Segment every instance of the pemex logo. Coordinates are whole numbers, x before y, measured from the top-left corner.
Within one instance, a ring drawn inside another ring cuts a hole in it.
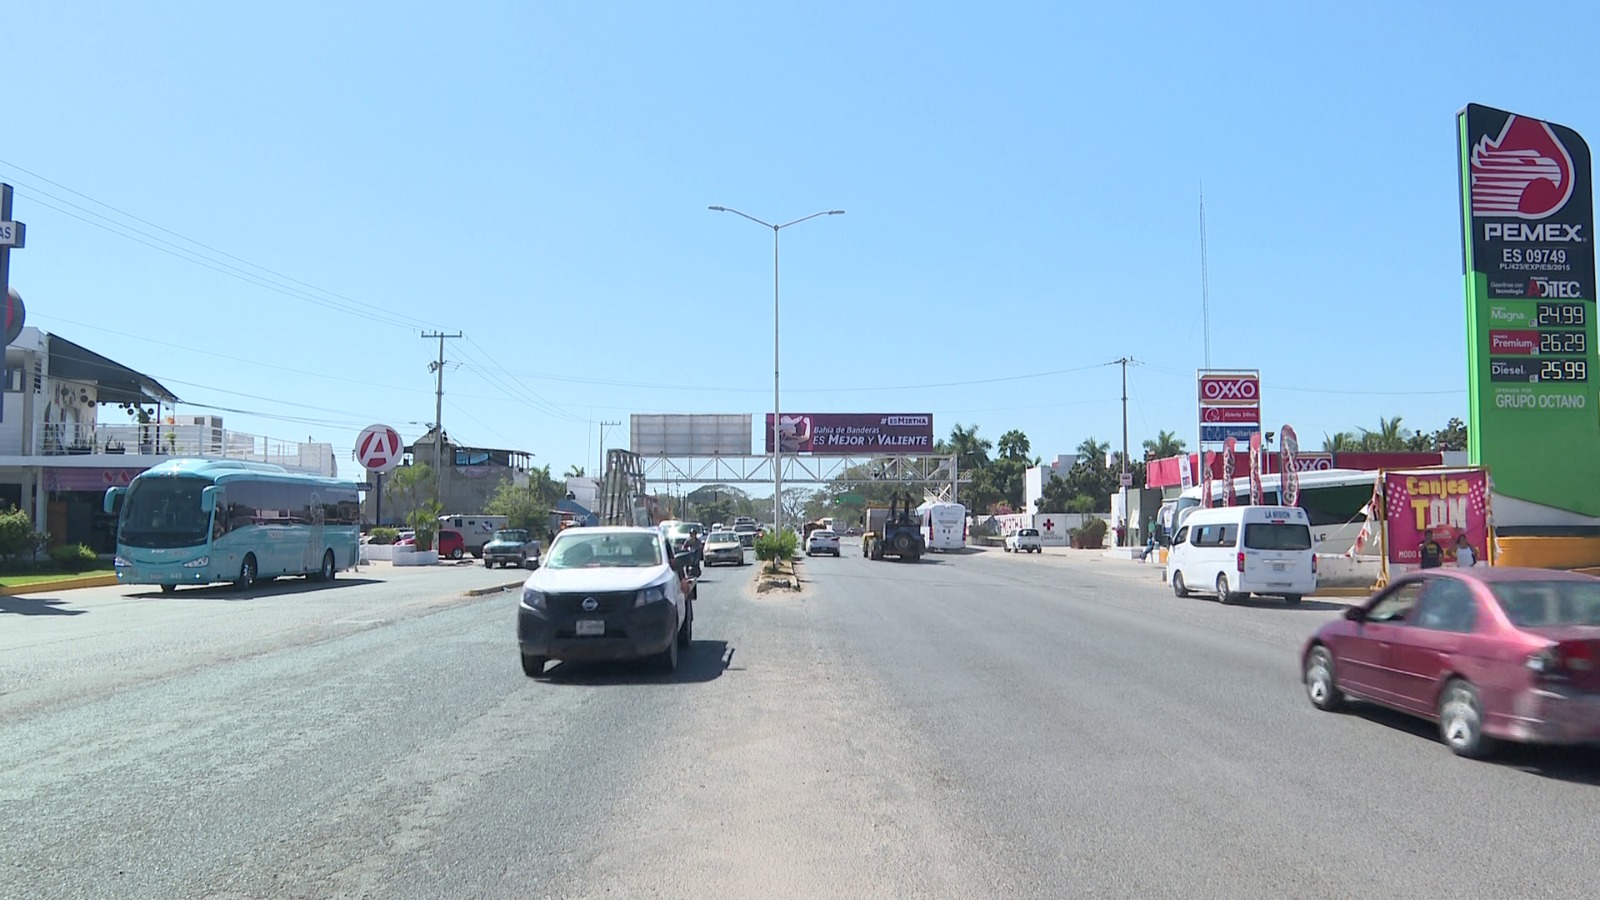
[[[1562,209],[1574,192],[1574,166],[1571,156],[1546,122],[1517,115],[1509,115],[1497,138],[1491,140],[1486,133],[1472,149],[1470,164],[1472,211],[1474,216],[1511,217],[1525,219],[1543,219]]]

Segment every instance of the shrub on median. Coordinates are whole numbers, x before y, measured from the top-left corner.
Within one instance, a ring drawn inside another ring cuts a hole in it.
[[[798,539],[794,532],[785,530],[780,532],[770,532],[761,536],[755,541],[754,548],[758,560],[765,562],[792,559],[798,546]]]

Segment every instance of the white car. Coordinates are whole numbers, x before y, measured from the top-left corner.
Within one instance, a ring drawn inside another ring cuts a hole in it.
[[[824,555],[840,556],[840,543],[837,533],[829,530],[820,529],[812,532],[806,542],[805,552],[807,556]]]
[[[564,530],[553,541],[540,567],[524,581],[518,612],[518,639],[523,669],[528,677],[541,677],[548,660],[590,661],[653,658],[668,672],[676,670],[680,648],[687,648],[692,640],[693,602],[698,594],[694,581],[684,575],[684,561],[671,555],[667,537],[657,528],[587,527]]]
[[[1042,553],[1042,538],[1039,531],[1033,528],[1022,528],[1005,537],[1003,548],[1005,552],[1023,552]]]
[[[736,533],[726,530],[716,530],[706,537],[703,551],[704,565],[708,567],[715,564],[730,564],[740,566],[746,565],[745,548]]]

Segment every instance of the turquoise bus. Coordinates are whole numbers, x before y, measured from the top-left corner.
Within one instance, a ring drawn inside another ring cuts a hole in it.
[[[300,574],[314,580],[332,581],[338,571],[356,565],[359,553],[360,511],[357,485],[331,478],[294,473],[278,465],[230,460],[173,459],[140,473],[127,487],[110,487],[104,498],[104,511],[118,514],[115,569],[120,584],[155,584],[168,594],[180,586],[230,582],[245,590],[261,579]]]

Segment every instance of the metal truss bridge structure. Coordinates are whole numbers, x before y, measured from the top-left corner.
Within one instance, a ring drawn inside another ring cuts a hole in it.
[[[651,485],[772,484],[773,478],[771,455],[642,456],[623,450],[609,450],[601,508],[601,520],[609,524],[636,524],[643,515],[640,506]],[[971,477],[958,471],[956,457],[889,455],[835,456],[786,455],[782,457],[782,482],[786,485],[848,485],[889,483],[923,490],[925,496],[945,502],[957,502],[959,485],[971,483]]]
[[[970,484],[970,476],[961,477],[954,456],[905,456],[901,455],[825,456],[784,455],[782,459],[782,484],[787,485],[845,485],[887,483],[920,488],[940,501],[955,502],[960,484]],[[645,481],[650,484],[772,484],[772,459],[770,455],[717,456],[708,457],[676,456],[638,457]]]

